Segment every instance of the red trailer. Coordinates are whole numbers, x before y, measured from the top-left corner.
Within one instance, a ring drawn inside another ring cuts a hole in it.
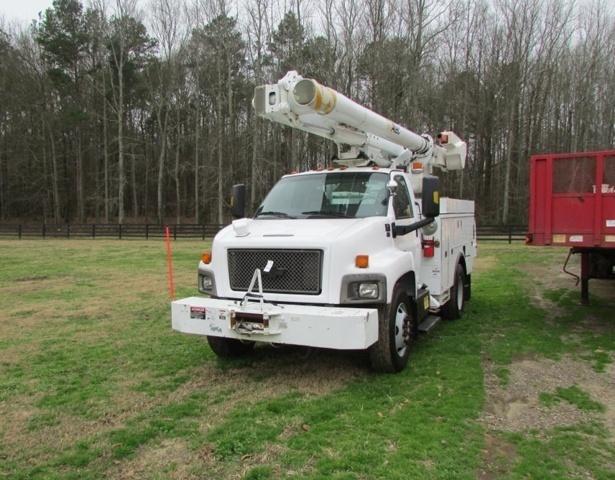
[[[584,304],[589,303],[588,284],[590,278],[615,279],[615,150],[607,151],[535,155],[531,157],[530,176],[530,201],[528,245],[553,245],[570,247],[570,253],[564,267],[564,272],[571,254],[581,254],[581,299]]]

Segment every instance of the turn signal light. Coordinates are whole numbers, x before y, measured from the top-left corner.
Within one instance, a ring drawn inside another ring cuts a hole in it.
[[[201,256],[201,261],[206,264],[210,264],[212,260],[212,255],[211,251],[204,251]]]
[[[357,255],[355,259],[355,266],[358,268],[368,268],[369,264],[369,256],[367,255]]]

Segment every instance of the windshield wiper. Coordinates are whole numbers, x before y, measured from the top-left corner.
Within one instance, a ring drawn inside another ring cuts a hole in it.
[[[273,216],[281,218],[288,218],[292,219],[297,218],[284,212],[272,211],[260,211],[262,212],[258,212],[255,216],[255,218],[261,216]]]
[[[354,218],[354,217],[344,213],[340,212],[315,211],[307,211],[302,213],[303,215],[307,215],[311,218],[320,218],[318,217],[327,218]]]

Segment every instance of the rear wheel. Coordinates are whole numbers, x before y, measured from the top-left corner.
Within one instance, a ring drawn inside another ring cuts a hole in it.
[[[244,356],[253,350],[254,346],[254,342],[248,341],[243,341],[229,338],[208,336],[207,339],[209,345],[217,356],[225,358],[230,358]]]
[[[406,366],[416,328],[410,300],[402,290],[398,288],[394,291],[391,304],[379,309],[379,330],[378,341],[370,347],[369,351],[372,368],[382,372],[399,372]]]
[[[466,295],[464,291],[465,276],[465,272],[461,264],[457,264],[455,272],[454,284],[453,285],[450,292],[450,299],[442,308],[442,316],[447,319],[457,319],[461,317],[464,309]]]

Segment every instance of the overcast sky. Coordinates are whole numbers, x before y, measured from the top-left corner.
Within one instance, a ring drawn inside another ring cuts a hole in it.
[[[0,18],[3,16],[5,20],[10,21],[16,20],[21,23],[24,22],[28,23],[37,17],[39,12],[43,11],[47,8],[51,6],[53,0],[0,0]],[[608,8],[615,8],[615,0],[604,0]],[[578,3],[583,4],[588,3],[592,0],[577,0]],[[82,0],[82,4],[87,2]]]
[[[16,20],[20,22],[25,22],[29,23],[30,20],[37,18],[38,12],[42,11],[51,6],[53,0],[0,0],[0,16],[3,16],[7,21]]]

